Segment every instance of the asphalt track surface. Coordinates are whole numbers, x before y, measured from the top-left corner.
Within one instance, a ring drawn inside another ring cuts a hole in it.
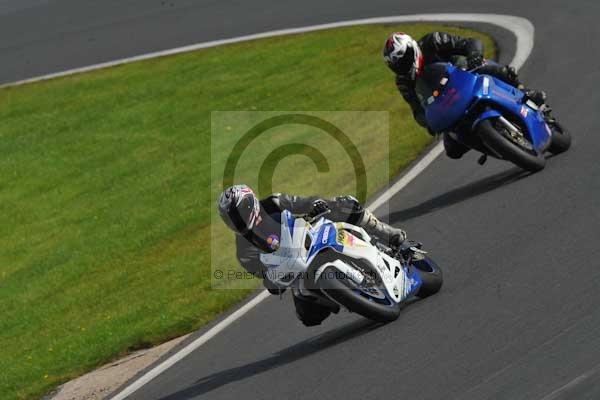
[[[290,296],[264,301],[203,346],[132,395],[130,399],[342,399],[410,398],[415,399],[600,399],[600,249],[600,165],[597,161],[600,93],[596,90],[600,77],[597,64],[600,4],[594,1],[548,2],[500,1],[328,1],[166,1],[0,0],[0,82],[4,82],[187,44],[271,30],[366,17],[433,12],[484,12],[523,16],[535,24],[535,47],[521,74],[531,86],[547,89],[557,114],[574,135],[574,145],[568,153],[550,159],[545,170],[529,177],[508,164],[491,160],[483,167],[477,166],[475,153],[457,162],[441,157],[389,202],[389,220],[405,228],[412,237],[421,239],[445,270],[445,286],[438,295],[408,305],[395,323],[378,325],[346,312],[329,319],[321,327],[306,329],[294,318]]]

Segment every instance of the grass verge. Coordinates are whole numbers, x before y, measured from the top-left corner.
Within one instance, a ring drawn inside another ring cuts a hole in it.
[[[374,164],[366,167],[382,175],[395,174],[416,157],[432,139],[412,121],[408,108],[396,92],[391,74],[381,61],[381,45],[388,32],[399,29],[418,37],[441,26],[423,24],[395,26],[362,26],[255,41],[162,58],[34,84],[0,90],[0,229],[0,400],[36,398],[53,387],[132,350],[151,345],[196,329],[247,295],[249,290],[210,290],[209,224],[217,188],[210,183],[210,111],[215,110],[389,110],[391,135],[389,172]],[[288,179],[276,190],[327,195],[352,192],[353,183],[342,180],[333,167],[328,182],[317,186]],[[494,51],[491,38],[472,31],[443,27],[449,32],[482,38],[489,52]],[[223,254],[232,255],[232,236],[224,236]],[[282,164],[279,170],[293,172],[298,164]]]

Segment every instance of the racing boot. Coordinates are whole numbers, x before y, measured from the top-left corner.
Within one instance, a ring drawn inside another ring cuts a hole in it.
[[[369,210],[365,209],[363,217],[359,224],[368,234],[376,237],[389,246],[395,248],[401,245],[406,240],[407,236],[406,232],[401,229],[393,227],[378,220]]]

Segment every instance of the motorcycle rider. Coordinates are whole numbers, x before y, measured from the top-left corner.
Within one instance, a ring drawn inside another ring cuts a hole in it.
[[[393,32],[386,40],[383,51],[384,60],[388,66],[396,75],[396,86],[405,100],[410,106],[416,121],[422,126],[428,129],[430,134],[435,135],[427,126],[424,109],[415,89],[416,81],[429,64],[437,62],[451,62],[456,65],[470,69],[477,69],[477,73],[490,75],[524,91],[527,97],[539,106],[543,105],[546,100],[545,92],[526,89],[522,85],[514,68],[506,65],[501,65],[483,58],[484,51],[482,42],[475,38],[466,38],[442,32],[433,32],[426,35],[417,41],[407,34],[400,32]],[[460,158],[470,149],[451,137],[448,133],[444,133],[443,138],[444,147],[448,157],[455,159]]]
[[[255,276],[263,279],[263,283],[270,293],[278,295],[284,291],[268,279],[266,266],[260,260],[260,254],[275,252],[278,248],[281,228],[281,212],[286,209],[296,216],[316,216],[329,211],[327,218],[335,222],[345,222],[362,227],[368,233],[393,247],[401,244],[406,238],[406,233],[402,230],[388,225],[378,220],[370,211],[365,208],[353,196],[341,196],[330,199],[324,199],[317,197],[303,197],[280,193],[274,193],[260,201],[247,185],[235,185],[224,190],[219,197],[217,204],[219,214],[227,226],[236,233],[237,259],[244,268]],[[297,316],[304,325],[309,326],[319,325],[330,313],[330,309],[315,303],[311,297],[293,294]]]

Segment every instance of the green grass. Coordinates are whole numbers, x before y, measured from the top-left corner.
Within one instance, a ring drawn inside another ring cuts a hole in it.
[[[37,398],[55,386],[135,349],[148,346],[196,329],[250,293],[246,290],[210,290],[210,219],[218,187],[210,180],[210,112],[216,110],[361,110],[390,111],[390,162],[387,168],[375,139],[364,137],[359,146],[376,185],[369,187],[369,194],[418,155],[431,140],[425,131],[417,127],[395,88],[392,75],[383,64],[380,52],[386,33],[399,29],[417,36],[441,27],[430,25],[354,27],[250,42],[146,61],[85,74],[0,90],[0,318],[0,400]],[[278,191],[329,195],[353,192],[354,181],[345,177],[346,170],[333,164],[327,178],[312,182],[300,173],[297,180],[284,178],[300,168],[313,168],[298,156],[281,164],[275,180]],[[213,243],[226,260],[232,261],[232,235],[223,235]],[[481,37],[490,53],[494,49],[490,37],[456,28],[444,28],[450,32]],[[214,161],[224,158],[228,143],[225,138],[222,154],[213,154]]]

